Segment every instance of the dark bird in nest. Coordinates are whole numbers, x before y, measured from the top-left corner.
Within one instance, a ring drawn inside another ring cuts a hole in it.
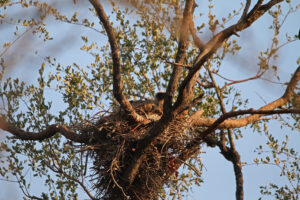
[[[130,102],[135,109],[139,112],[146,114],[154,113],[158,114],[162,114],[163,108],[164,99],[165,95],[165,92],[159,92],[155,94],[155,99],[148,99],[144,100],[130,101]]]
[[[157,94],[156,92],[155,98],[155,102],[158,107],[158,108],[162,109],[163,108],[164,100],[166,93],[164,92],[158,92]]]

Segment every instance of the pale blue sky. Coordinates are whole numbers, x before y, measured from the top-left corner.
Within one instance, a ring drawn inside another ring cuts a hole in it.
[[[25,61],[11,72],[8,76],[20,77],[24,80],[29,82],[37,76],[37,71],[40,65],[43,61],[40,56],[47,56],[49,52],[55,56],[60,63],[67,65],[75,62],[83,66],[92,62],[91,57],[79,50],[81,44],[80,35],[87,35],[97,41],[101,41],[104,45],[107,40],[104,35],[100,35],[96,32],[76,25],[58,24],[50,24],[49,29],[55,41],[44,44],[37,39],[33,44],[30,48],[35,50],[25,51],[22,55],[18,55],[15,57]],[[268,28],[270,24],[270,17],[265,15],[251,26],[251,27],[240,34],[240,38],[235,37],[238,42],[242,43],[242,49],[239,54],[227,58],[222,65],[220,73],[226,77],[234,80],[238,80],[254,76],[258,61],[257,57],[260,51],[270,47],[272,34]],[[232,164],[227,161],[222,157],[217,148],[213,149],[204,147],[202,156],[206,169],[203,176],[205,182],[201,184],[201,187],[195,187],[192,192],[185,199],[207,199],[211,200],[224,199],[235,199],[235,178],[233,172]],[[279,176],[279,170],[271,166],[247,166],[243,168],[245,189],[245,199],[257,199],[260,197],[259,190],[259,186],[268,184],[270,182],[275,182],[279,184],[286,184],[286,179]],[[259,80],[237,85],[239,89],[247,92],[242,95],[250,99],[249,107],[258,108],[264,104],[263,100],[267,102],[271,102],[282,95],[285,87],[277,84],[272,84],[265,81]],[[280,50],[279,59],[275,62],[279,67],[279,71],[282,76],[281,82],[285,82],[289,80],[291,74],[297,67],[296,61],[300,56],[300,40],[284,47]],[[254,132],[249,128],[242,128],[245,137],[236,142],[243,161],[251,162],[255,156],[253,151],[257,146],[266,144],[266,136]],[[296,150],[300,151],[299,143],[300,139],[299,132],[296,131],[292,132],[288,129],[280,129],[278,123],[272,121],[270,129],[275,136],[282,139],[286,133],[291,137],[290,143]],[[228,15],[232,8],[240,9],[240,1],[237,0],[227,1],[216,0],[214,10],[218,19]],[[298,33],[300,26],[300,11],[290,15],[282,29],[280,37],[282,40],[286,31],[292,36]],[[16,184],[0,181],[0,200],[9,196],[10,199],[21,199],[22,195],[20,190]],[[81,6],[81,10],[78,17],[88,15],[88,3],[81,3],[76,6],[69,4],[68,12],[73,12]],[[2,39],[6,39],[14,28],[14,26],[7,26],[1,30],[0,46],[3,42]],[[207,2],[196,0],[199,6],[196,12],[207,13]],[[47,188],[35,186],[32,190],[37,195]],[[59,110],[64,108],[58,101],[53,103],[53,107]],[[61,44],[61,49],[57,52],[56,46],[58,40]],[[196,16],[195,22],[208,19],[204,17],[200,18]],[[70,38],[66,37],[62,38],[65,33],[73,33]],[[210,37],[209,33],[204,32],[205,40]],[[37,48],[39,51],[39,56],[32,54]],[[71,45],[67,43],[68,39],[74,41]],[[13,55],[13,52],[8,51],[7,56]],[[98,22],[98,18],[94,18],[94,22]],[[272,73],[267,77],[272,79]],[[218,78],[218,82],[221,84],[222,80]],[[231,21],[234,22],[239,18],[236,18]],[[283,9],[285,14],[287,10]],[[54,95],[49,93],[50,97]],[[3,10],[0,9],[1,15]]]

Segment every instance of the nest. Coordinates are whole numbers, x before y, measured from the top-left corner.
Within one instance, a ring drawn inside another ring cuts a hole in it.
[[[100,199],[152,199],[156,198],[158,192],[171,174],[176,171],[174,160],[184,149],[186,142],[191,140],[191,136],[190,123],[184,116],[180,116],[171,123],[168,128],[153,141],[143,156],[143,161],[133,182],[129,187],[125,183],[122,174],[127,168],[134,155],[137,141],[142,138],[147,132],[163,114],[157,110],[152,102],[152,106],[144,104],[136,109],[139,114],[150,120],[150,123],[145,124],[133,123],[126,119],[124,113],[118,111],[103,117],[96,123],[97,131],[92,141],[94,164],[93,169],[96,182],[94,186]]]

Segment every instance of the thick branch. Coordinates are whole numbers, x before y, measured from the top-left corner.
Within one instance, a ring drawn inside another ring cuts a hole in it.
[[[49,138],[53,136],[57,133],[61,133],[63,135],[68,139],[75,142],[82,143],[86,143],[90,140],[88,139],[90,138],[88,134],[78,134],[74,132],[74,131],[63,125],[55,124],[51,125],[44,130],[40,132],[33,132],[25,131],[16,127],[9,123],[2,117],[0,119],[0,128],[5,131],[9,132],[15,136],[19,139],[26,140],[43,140]]]
[[[240,19],[240,21],[245,19],[246,16],[248,12],[251,2],[251,0],[247,0],[246,3],[245,7],[243,11],[243,13]]]
[[[234,170],[236,181],[236,200],[242,200],[244,199],[243,184],[244,183],[243,178],[242,168],[240,155],[237,151],[233,151],[234,158],[232,162],[233,164]]]
[[[185,53],[188,46],[188,39],[189,35],[188,31],[187,31],[192,20],[192,16],[194,4],[194,0],[187,0],[186,2],[180,29],[179,36],[179,41],[178,48],[175,60],[175,63],[182,64],[185,58]],[[167,88],[165,101],[164,102],[164,113],[168,112],[170,109],[172,102],[173,97],[178,86],[182,70],[181,67],[174,65],[173,71]]]
[[[104,10],[102,6],[98,0],[89,0],[95,9],[100,20],[107,34],[109,41],[111,49],[111,52],[113,64],[113,92],[114,96],[121,106],[132,120],[139,122],[144,121],[144,117],[138,115],[126,97],[123,93],[123,87],[124,89],[121,79],[121,63],[119,45],[116,38],[115,33],[107,16],[106,15]]]
[[[241,31],[248,27],[255,21],[259,18],[271,8],[275,5],[283,1],[284,0],[272,0],[267,3],[263,5],[262,6],[263,0],[259,0],[253,8],[247,15],[243,20],[239,21],[239,22],[236,26],[235,32],[240,31]]]
[[[231,35],[236,34],[237,31],[241,31],[245,29],[251,25],[255,21],[260,17],[274,5],[284,0],[273,0],[268,3],[260,6],[260,2],[253,8],[245,18],[245,19],[240,21],[236,24],[231,26],[220,32],[216,35],[205,45],[204,49],[198,56],[194,63],[192,68],[187,76],[182,83],[179,88],[179,93],[178,98],[174,106],[175,110],[179,110],[183,107],[190,103],[193,95],[193,89],[195,85],[197,78],[201,68],[206,61],[219,49],[225,40],[229,38]]]
[[[236,200],[242,200],[244,199],[243,186],[243,178],[241,161],[240,154],[235,150],[231,149],[220,143],[217,144],[221,151],[221,153],[228,161],[232,162],[234,170],[236,181]]]
[[[218,119],[214,118],[202,118],[194,120],[192,116],[194,126],[209,126],[209,128],[202,134],[205,135],[217,129],[218,128],[238,128],[243,127],[256,121],[260,120],[260,117],[264,115],[283,114],[289,114],[293,113],[298,114],[300,113],[300,109],[295,109],[273,110],[258,110],[250,109],[248,110],[241,110],[237,111],[229,112],[223,115],[219,118]],[[241,115],[247,115],[245,114],[250,114],[250,116],[239,119],[233,120],[226,120],[229,118],[235,117]],[[196,115],[194,116],[198,116],[200,115]]]
[[[251,110],[230,112],[223,115],[218,119],[212,118],[202,118],[197,115],[197,113],[191,117],[193,125],[198,126],[214,126],[217,124],[218,128],[239,128],[245,126],[258,120],[259,120],[262,115],[260,114],[270,114],[291,113],[295,113],[299,112],[299,109],[291,110],[273,110],[278,107],[282,106],[287,103],[293,94],[294,89],[296,88],[297,84],[300,79],[300,67],[298,67],[287,87],[283,96],[280,98],[262,107],[258,110]],[[253,115],[239,119],[233,120],[225,120],[227,119],[242,114],[253,114]]]
[[[223,141],[219,141],[215,138],[210,136],[208,136],[204,138],[204,140],[208,145],[209,143],[211,147],[218,146],[221,151],[221,153],[224,157],[226,160],[230,161],[233,165],[236,181],[236,200],[242,200],[244,199],[243,188],[243,178],[241,160],[240,155],[235,149],[227,147]]]
[[[175,66],[171,76],[168,86],[164,103],[164,112],[162,118],[156,123],[154,125],[145,135],[138,143],[136,151],[134,156],[129,166],[124,173],[124,179],[128,181],[129,186],[133,181],[139,169],[140,164],[142,163],[143,157],[144,152],[155,138],[165,130],[173,119],[176,113],[172,113],[170,109],[172,103],[172,99],[176,91],[181,74],[181,67]],[[182,23],[180,28],[180,32],[179,45],[175,61],[177,63],[182,64],[185,57],[185,53],[188,43],[188,39],[189,33],[185,31],[188,30],[189,26],[192,17],[194,2],[194,0],[187,0],[185,6]]]

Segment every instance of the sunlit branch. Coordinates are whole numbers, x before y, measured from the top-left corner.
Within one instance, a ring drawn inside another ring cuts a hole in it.
[[[250,109],[246,110],[242,110],[229,112],[223,115],[219,118],[216,120],[207,118],[202,121],[206,122],[205,126],[211,125],[210,126],[210,127],[202,133],[201,132],[201,137],[206,135],[215,130],[218,128],[239,128],[247,125],[256,121],[260,119],[260,116],[264,115],[283,114],[291,114],[293,113],[298,114],[300,113],[300,109],[292,109],[272,110],[259,110]],[[251,116],[240,119],[234,120],[227,120],[227,119],[241,115],[247,115],[245,114],[250,114]],[[205,124],[201,125],[197,123],[197,125],[202,126]]]
[[[182,106],[189,104],[192,98],[193,94],[193,89],[195,85],[198,75],[205,62],[220,48],[224,41],[234,34],[247,28],[254,22],[264,14],[274,5],[284,0],[277,0],[275,1],[271,1],[268,3],[260,6],[260,3],[258,2],[245,18],[236,24],[229,27],[225,29],[217,34],[206,44],[204,49],[198,56],[194,62],[193,66],[186,77],[183,81],[179,87],[179,93],[178,98],[173,108],[180,110]]]
[[[222,90],[227,87],[231,85],[245,82],[258,79],[261,78],[265,71],[262,72],[252,77],[241,80],[232,80],[228,79],[223,76],[220,75],[216,73],[215,74],[224,79],[227,80],[231,81],[231,82],[224,85],[221,90]]]
[[[272,114],[295,113],[299,113],[299,109],[295,109],[273,110],[287,103],[293,94],[295,88],[296,88],[297,84],[300,79],[300,67],[298,67],[290,81],[282,97],[264,106],[257,110],[252,109],[241,111],[235,111],[227,113],[223,115],[218,119],[210,118],[203,118],[196,113],[191,117],[194,125],[197,126],[211,126],[205,132],[213,131],[216,128],[239,128],[247,125],[256,121],[260,119],[263,114]],[[240,115],[244,114],[253,114],[253,115],[239,119],[233,120],[226,120],[226,119]]]

